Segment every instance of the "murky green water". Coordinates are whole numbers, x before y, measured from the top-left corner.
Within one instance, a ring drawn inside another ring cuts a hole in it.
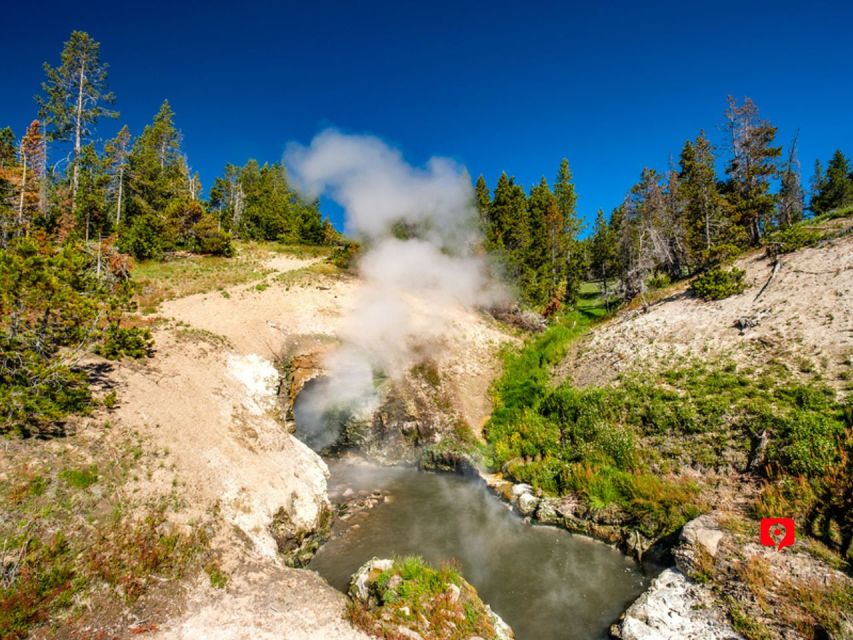
[[[609,625],[639,595],[658,570],[655,566],[644,568],[611,547],[556,528],[528,525],[478,481],[453,475],[424,473],[410,468],[383,468],[350,461],[331,461],[330,494],[333,499],[345,493],[381,490],[389,496],[375,507],[348,520],[336,522],[332,538],[321,549],[310,565],[338,589],[346,590],[351,575],[369,558],[408,554],[419,554],[432,564],[455,558],[460,564],[464,576],[476,587],[481,596],[514,629],[518,640],[587,639],[607,638]]]

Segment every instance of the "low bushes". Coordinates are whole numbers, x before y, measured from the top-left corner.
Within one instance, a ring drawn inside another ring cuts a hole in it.
[[[727,270],[722,267],[717,266],[698,276],[691,284],[690,289],[693,294],[706,300],[720,300],[733,295],[741,293],[747,288],[744,278],[746,272],[736,267]]]

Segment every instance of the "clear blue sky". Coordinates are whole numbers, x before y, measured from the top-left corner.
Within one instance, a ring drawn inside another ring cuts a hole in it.
[[[235,2],[159,2],[7,3],[3,10],[0,126],[10,124],[18,135],[34,116],[43,60],[57,64],[62,44],[73,29],[85,30],[100,41],[123,122],[138,134],[166,97],[171,101],[191,165],[208,188],[226,162],[278,161],[288,140],[307,142],[320,129],[333,125],[346,131],[374,133],[402,149],[409,160],[419,164],[432,155],[451,156],[493,184],[503,169],[528,187],[543,175],[552,180],[562,156],[568,157],[575,175],[580,211],[589,220],[599,206],[608,211],[620,202],[645,165],[664,169],[686,139],[704,128],[717,144],[725,142],[720,128],[727,94],[753,97],[766,117],[780,127],[779,141],[787,144],[798,127],[805,182],[817,157],[825,161],[837,147],[853,155],[853,2],[593,2],[338,2]],[[109,138],[119,125],[105,121],[97,133]]]

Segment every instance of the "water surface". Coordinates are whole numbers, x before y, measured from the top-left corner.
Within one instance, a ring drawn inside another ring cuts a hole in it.
[[[480,595],[514,630],[518,640],[607,639],[609,625],[641,593],[659,569],[651,566],[644,567],[607,545],[552,527],[530,525],[511,511],[480,482],[454,475],[425,473],[409,468],[383,468],[352,461],[334,460],[329,463],[331,474],[329,489],[333,500],[345,493],[382,489],[389,499],[346,522],[336,521],[332,537],[309,564],[334,586],[345,591],[352,574],[369,558],[416,554],[436,565],[453,558],[459,562],[464,577],[476,587]]]

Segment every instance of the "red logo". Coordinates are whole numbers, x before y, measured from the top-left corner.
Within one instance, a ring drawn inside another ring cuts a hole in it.
[[[760,522],[760,544],[766,546],[773,547],[778,551],[787,546],[791,546],[795,541],[795,524],[793,518],[763,518]]]

